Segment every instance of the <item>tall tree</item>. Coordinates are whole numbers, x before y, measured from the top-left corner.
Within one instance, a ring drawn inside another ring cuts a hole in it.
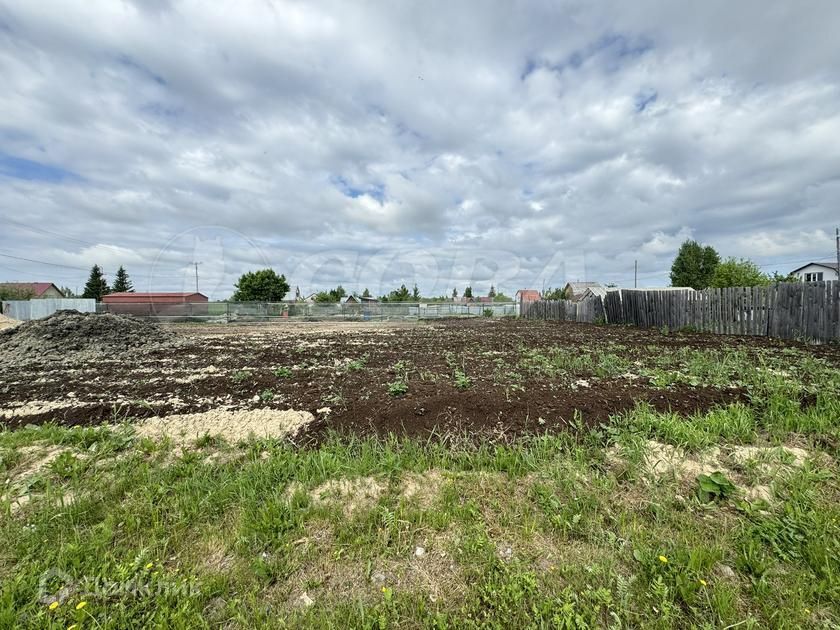
[[[453,288],[452,294],[452,298],[454,299],[458,297],[458,293],[457,288]]]
[[[393,302],[408,302],[411,298],[411,294],[408,288],[403,284],[399,288],[399,289],[391,291],[387,297],[386,301]]]
[[[363,298],[370,298],[371,296],[371,294],[368,288],[366,287],[363,292],[362,295]]]
[[[762,272],[758,266],[753,262],[747,259],[736,260],[735,258],[729,258],[723,262],[719,263],[715,269],[710,285],[712,287],[718,288],[735,287],[744,287],[763,286],[771,283],[771,278]]]
[[[134,292],[133,284],[123,266],[120,266],[116,273],[114,283],[110,291],[114,293],[127,292]]]
[[[686,240],[681,246],[672,265],[670,276],[672,286],[679,287],[691,287],[695,289],[703,289],[710,286],[716,268],[721,260],[715,249],[710,246],[704,246],[693,240]]]
[[[99,300],[100,302],[102,297],[110,292],[107,282],[101,269],[97,264],[94,264],[91,270],[82,295],[83,298]]]
[[[496,291],[494,285],[491,284],[490,288],[488,292],[488,297],[493,298],[497,297],[496,296]]]
[[[421,299],[420,298],[420,294],[419,289],[417,284],[415,283],[412,290],[412,299],[417,300]]]
[[[470,299],[474,296],[472,294],[472,290],[471,286],[467,286],[464,291],[463,296]]]
[[[268,268],[243,274],[235,285],[236,290],[230,300],[237,302],[255,301],[260,302],[280,302],[288,292],[290,288],[284,275],[277,275],[273,269]]]

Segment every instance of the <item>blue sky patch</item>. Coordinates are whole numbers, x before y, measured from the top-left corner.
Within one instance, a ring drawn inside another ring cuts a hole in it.
[[[638,113],[644,111],[647,107],[649,105],[657,101],[658,95],[657,91],[652,89],[643,89],[636,94],[634,99],[635,109]]]
[[[363,187],[353,185],[347,179],[342,176],[333,176],[331,179],[332,183],[347,197],[356,198],[366,194],[380,202],[384,202],[385,190],[383,184],[373,184]]]
[[[42,181],[56,183],[71,180],[81,180],[80,176],[70,171],[57,167],[26,159],[8,155],[0,152],[0,175],[28,181]]]

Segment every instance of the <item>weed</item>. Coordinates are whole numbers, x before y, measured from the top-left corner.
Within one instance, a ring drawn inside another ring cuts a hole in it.
[[[697,491],[698,500],[702,503],[707,503],[715,501],[720,501],[728,498],[734,494],[736,488],[724,474],[719,471],[716,471],[709,475],[702,474],[697,477],[698,486]]]
[[[249,370],[236,370],[231,376],[232,380],[237,383],[242,383],[249,380],[253,377],[253,373]]]
[[[273,390],[268,387],[260,392],[259,397],[262,402],[269,402],[275,399],[275,394]]]
[[[454,379],[455,387],[462,390],[465,390],[471,387],[472,383],[470,377],[461,369],[456,369],[454,372]]]
[[[287,367],[279,367],[274,370],[274,375],[279,378],[290,378],[293,376],[293,372],[291,368]]]

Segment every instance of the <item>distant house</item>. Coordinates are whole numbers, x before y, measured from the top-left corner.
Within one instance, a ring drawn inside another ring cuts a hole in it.
[[[353,295],[349,295],[341,298],[341,304],[360,304],[362,300],[358,297]]]
[[[145,293],[125,292],[107,294],[101,298],[102,303],[108,305],[108,312],[121,314],[144,315],[198,315],[207,312],[208,297],[198,292],[149,292]],[[197,309],[191,305],[200,305]]]
[[[20,295],[22,299],[47,299],[51,298],[58,299],[66,297],[55,284],[47,282],[38,282],[28,283],[12,282],[10,283],[0,283],[0,289],[4,289],[16,295]]]
[[[587,289],[594,288],[599,288],[603,286],[597,282],[568,282],[564,288],[564,292],[566,299],[573,301],[580,301]]]
[[[837,262],[811,262],[792,271],[791,270],[790,275],[795,276],[798,280],[806,282],[838,280]]]
[[[540,292],[538,290],[530,289],[522,289],[515,292],[515,302],[520,304],[539,301],[541,298]]]

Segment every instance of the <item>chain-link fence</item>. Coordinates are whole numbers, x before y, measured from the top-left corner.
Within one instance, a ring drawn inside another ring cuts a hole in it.
[[[433,303],[412,302],[400,303],[363,302],[357,303],[302,303],[230,302],[180,303],[172,304],[144,302],[140,303],[106,304],[100,302],[97,306],[98,312],[125,314],[164,321],[208,321],[231,322],[296,320],[301,321],[370,321],[432,319],[450,317],[508,317],[518,315],[518,304],[512,302],[498,303],[455,303],[451,302]]]

